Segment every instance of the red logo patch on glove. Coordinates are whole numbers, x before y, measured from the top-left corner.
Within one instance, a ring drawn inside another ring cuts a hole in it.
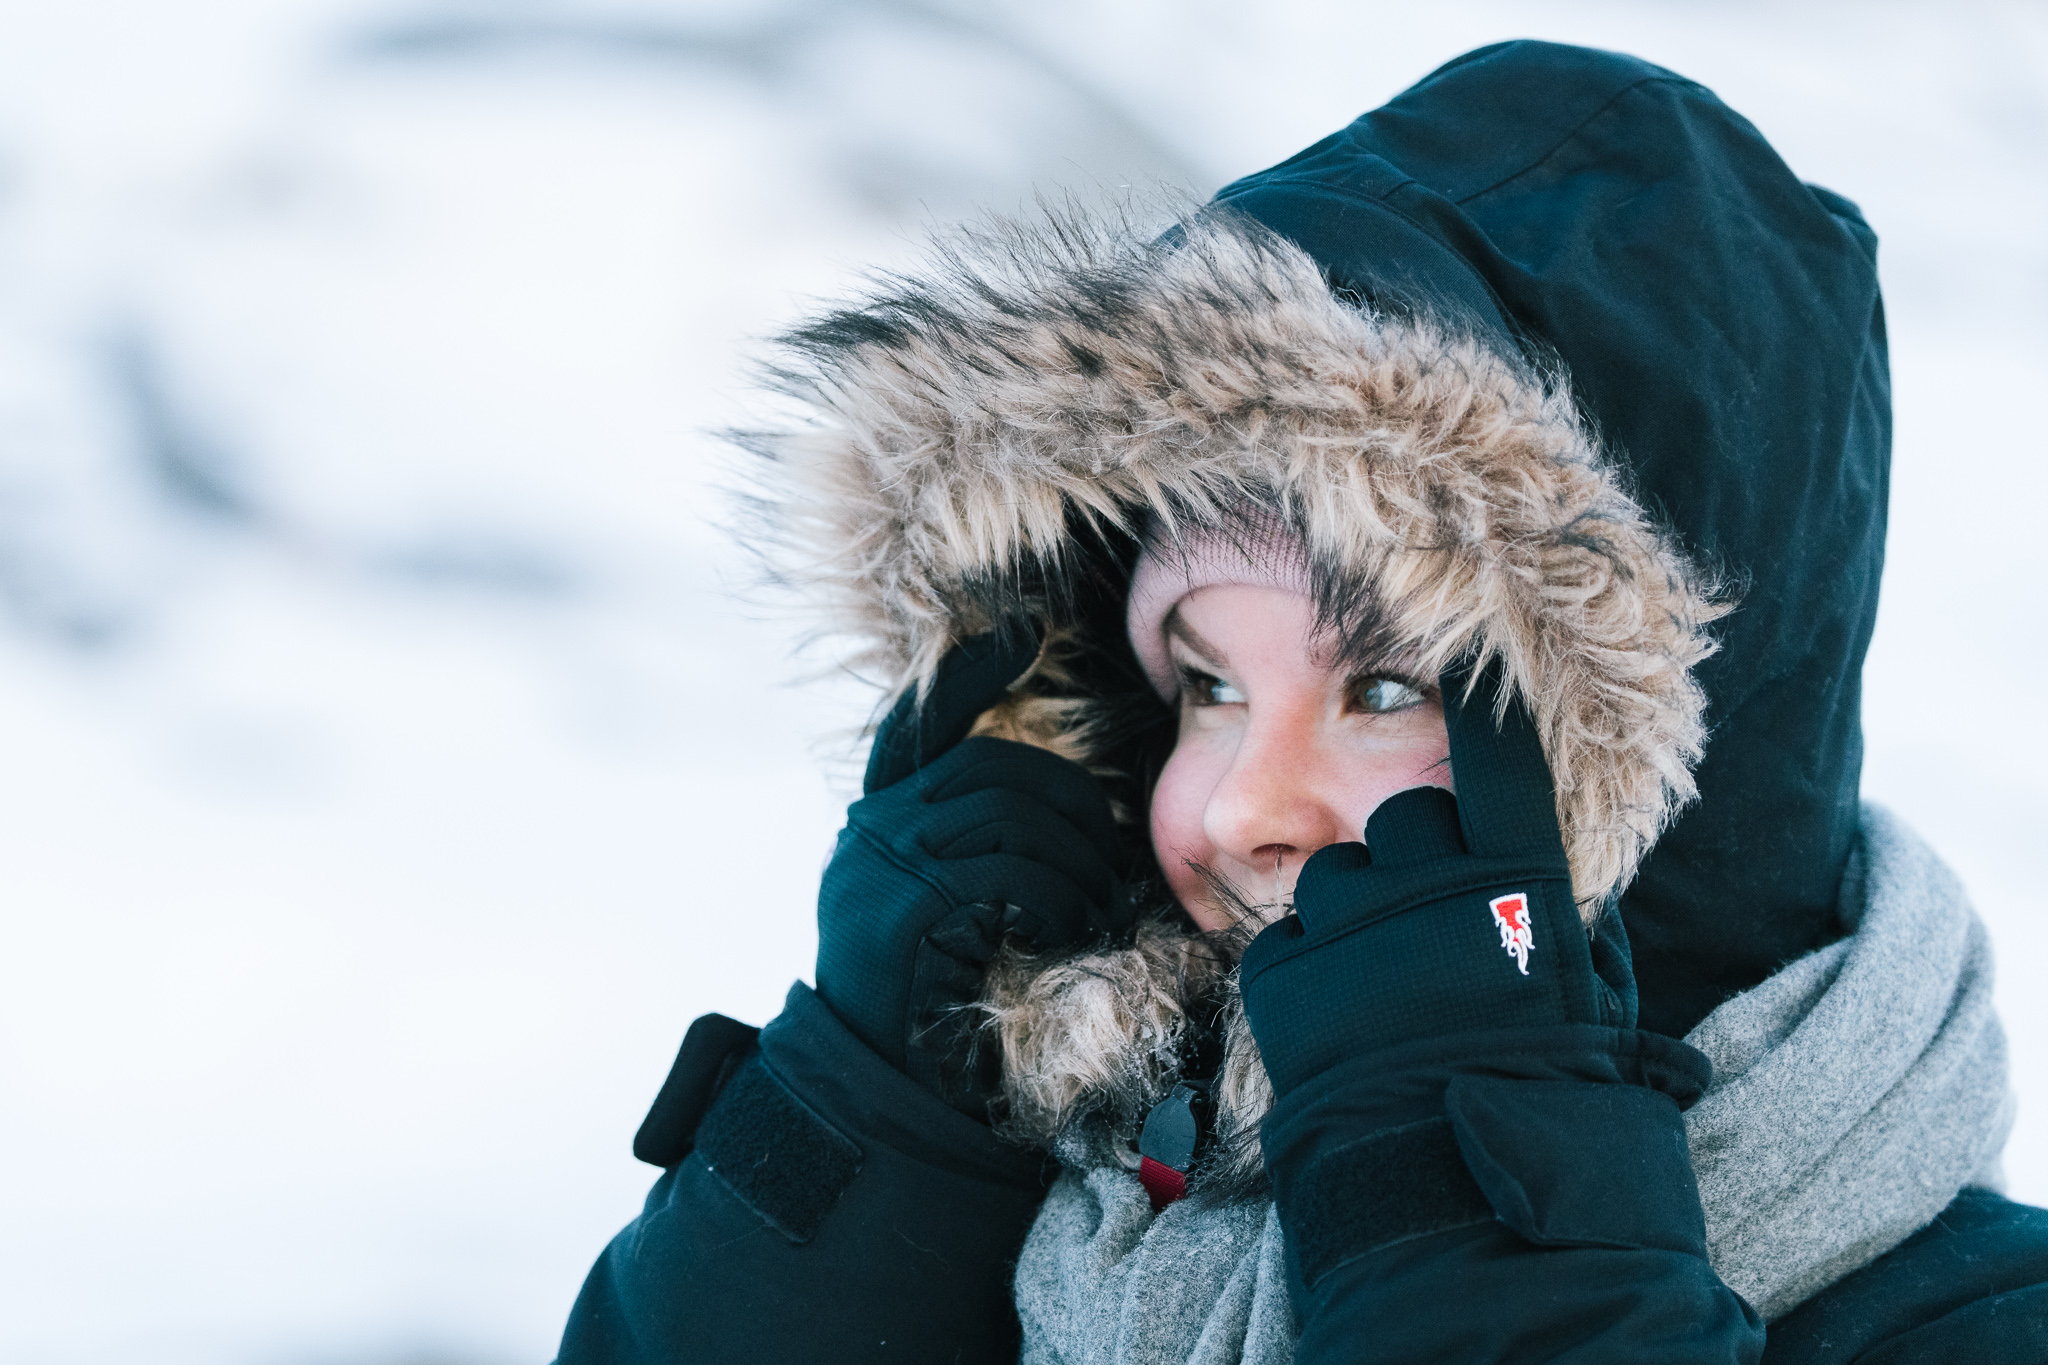
[[[1516,962],[1522,975],[1528,975],[1528,958],[1534,947],[1533,930],[1530,919],[1530,910],[1526,893],[1513,893],[1490,900],[1489,906],[1500,933],[1501,946]]]

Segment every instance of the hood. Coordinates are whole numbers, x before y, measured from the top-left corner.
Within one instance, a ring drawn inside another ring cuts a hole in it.
[[[1880,569],[1889,408],[1871,236],[1847,201],[1800,185],[1751,127],[1698,86],[1631,58],[1520,42],[1468,55],[1304,154],[1233,185],[1160,238],[1127,222],[1053,216],[955,235],[927,263],[785,337],[773,378],[799,419],[740,439],[757,454],[748,538],[888,700],[927,681],[952,641],[1028,620],[1048,635],[1041,662],[982,728],[1066,752],[1103,773],[1126,816],[1133,873],[1147,866],[1145,795],[1174,732],[1123,637],[1125,588],[1142,538],[1173,540],[1249,509],[1283,520],[1304,542],[1320,611],[1356,658],[1408,652],[1432,671],[1457,656],[1497,657],[1534,714],[1551,764],[1574,885],[1589,922],[1618,897],[1636,956],[1644,1025],[1682,1035],[1715,1004],[1838,933],[1835,896],[1856,828],[1858,677]],[[1204,974],[1155,933],[1117,970],[1073,971],[1003,1019],[1014,1072],[1047,1078],[1050,1111],[1136,1070],[1121,1111],[1170,1073],[1179,1026],[1169,981]],[[1094,1044],[1046,1022],[1077,1007],[1075,991],[1116,994]]]
[[[1308,254],[1238,214],[1197,214],[1162,243],[1122,225],[1063,218],[955,238],[933,270],[796,334],[783,385],[816,415],[812,427],[754,438],[771,460],[763,505],[784,553],[780,573],[825,607],[827,628],[852,642],[853,663],[895,693],[926,680],[953,641],[1029,617],[1051,634],[1049,651],[993,725],[1128,777],[1152,770],[1173,730],[1124,639],[1124,605],[1133,548],[1259,512],[1282,520],[1302,539],[1317,603],[1357,663],[1407,658],[1431,676],[1457,656],[1496,657],[1535,713],[1556,780],[1559,820],[1588,922],[1629,878],[1671,813],[1692,796],[1704,698],[1687,670],[1710,650],[1703,628],[1718,612],[1676,548],[1625,492],[1562,384],[1447,318],[1356,305],[1333,294]],[[1132,814],[1143,810],[1145,780],[1123,795]]]
[[[1515,41],[1458,57],[1387,104],[1283,163],[1226,187],[1217,197],[1306,249],[1340,293],[1370,301],[1420,298],[1463,317],[1503,348],[1562,364],[1576,400],[1640,502],[1695,560],[1731,583],[1740,606],[1715,628],[1720,648],[1695,674],[1707,693],[1709,742],[1695,776],[1700,799],[1674,821],[1624,892],[1621,907],[1633,949],[1644,1025],[1680,1037],[1718,1003],[1839,934],[1833,908],[1858,825],[1861,669],[1874,621],[1882,566],[1890,451],[1889,377],[1873,234],[1847,199],[1800,182],[1749,123],[1699,85],[1632,57],[1541,43]]]

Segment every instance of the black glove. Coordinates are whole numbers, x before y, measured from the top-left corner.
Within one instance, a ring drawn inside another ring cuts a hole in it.
[[[1134,916],[1117,870],[1118,834],[1108,801],[1095,779],[1078,765],[1032,746],[984,737],[963,739],[978,715],[998,701],[1036,658],[1036,639],[985,636],[959,644],[943,662],[922,708],[907,694],[877,732],[860,801],[853,804],[820,888],[817,993],[862,1041],[925,1088],[972,1117],[984,1118],[1000,1084],[1000,1059],[993,1048],[975,1046],[975,1012],[988,963],[1007,936],[1029,952],[1051,951],[1128,932]]]
[[[1509,707],[1498,731],[1492,718],[1498,682],[1490,670],[1468,703],[1462,699],[1468,675],[1447,672],[1441,686],[1456,796],[1438,786],[1408,789],[1386,799],[1370,816],[1364,842],[1330,845],[1311,857],[1297,878],[1293,915],[1266,929],[1247,949],[1240,972],[1245,1008],[1277,1095],[1335,1064],[1408,1041],[1480,1029],[1572,1024],[1633,1025],[1633,987],[1623,946],[1611,935],[1601,943],[1601,977],[1578,912],[1556,818],[1551,776],[1531,720],[1519,701]]]
[[[1261,1131],[1285,1242],[1290,1285],[1303,1333],[1296,1359],[1308,1363],[1428,1359],[1733,1361],[1753,1359],[1763,1340],[1760,1320],[1712,1274],[1681,1113],[1708,1082],[1707,1059],[1680,1042],[1635,1030],[1634,989],[1618,917],[1609,912],[1590,944],[1575,904],[1547,766],[1527,711],[1513,703],[1496,730],[1497,671],[1488,670],[1467,700],[1465,673],[1441,679],[1456,795],[1434,788],[1398,792],[1370,815],[1364,844],[1331,845],[1312,856],[1297,880],[1294,915],[1268,928],[1246,949],[1240,976],[1244,1008],[1278,1098]],[[1482,1312],[1443,1313],[1485,1283]]]

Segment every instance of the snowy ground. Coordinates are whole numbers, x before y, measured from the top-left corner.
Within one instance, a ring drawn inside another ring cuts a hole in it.
[[[338,0],[11,0],[0,13],[0,820],[6,908],[0,996],[0,1358],[29,1365],[462,1365],[546,1360],[583,1270],[650,1181],[625,1147],[688,1019],[709,1008],[760,1021],[810,963],[812,886],[843,798],[819,740],[860,714],[860,693],[790,689],[789,630],[732,602],[741,561],[717,533],[718,427],[745,414],[744,345],[869,263],[904,258],[919,226],[1065,184],[1087,198],[1160,181],[1205,190],[1302,147],[1470,45],[1525,34],[1629,49],[1705,80],[1756,121],[1803,174],[1859,199],[1884,237],[1899,418],[1890,575],[1869,677],[1867,792],[1906,813],[1963,871],[1998,938],[2022,1119],[2008,1158],[2016,1194],[2048,1201],[2048,1003],[2031,978],[2048,949],[2034,866],[2048,819],[2048,662],[2037,605],[2048,460],[2036,407],[2048,346],[2048,19],[2035,5],[1522,4],[928,3],[343,3]]]

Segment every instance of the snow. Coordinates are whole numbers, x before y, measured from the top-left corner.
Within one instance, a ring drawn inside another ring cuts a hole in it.
[[[1953,859],[1994,929],[2021,1113],[2007,1165],[2017,1196],[2048,1201],[2048,1007],[2029,980],[2048,943],[2031,881],[2048,813],[2047,657],[2036,624],[2048,451],[2027,410],[2048,355],[2048,18],[2029,4],[1218,4],[612,3],[14,2],[0,47],[0,631],[0,811],[8,909],[0,991],[0,1356],[30,1365],[147,1360],[165,1365],[468,1365],[547,1358],[584,1270],[650,1183],[626,1146],[689,1018],[712,1008],[759,1022],[811,963],[813,886],[848,787],[833,741],[868,702],[845,680],[793,691],[792,628],[735,600],[745,563],[717,528],[728,458],[710,432],[747,416],[746,346],[871,264],[905,260],[923,226],[1064,185],[1086,199],[1165,182],[1203,191],[1300,148],[1468,46],[1523,34],[1628,49],[1704,80],[1752,118],[1802,174],[1858,199],[1883,235],[1898,414],[1890,568],[1868,675],[1866,784]]]

